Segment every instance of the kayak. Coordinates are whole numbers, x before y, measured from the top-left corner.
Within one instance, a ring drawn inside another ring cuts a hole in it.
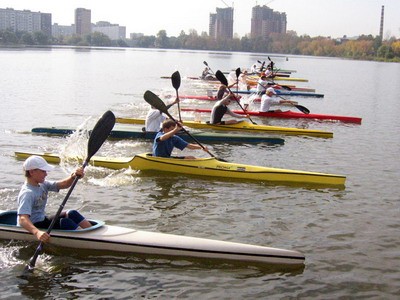
[[[276,137],[267,137],[263,135],[251,135],[232,133],[230,134],[210,132],[190,132],[191,135],[201,142],[210,142],[219,143],[223,142],[242,143],[266,143],[272,145],[278,144],[283,146],[284,142],[284,139]],[[157,133],[158,132],[147,132],[140,129],[132,128],[132,126],[128,126],[116,125],[111,132],[109,137],[115,139],[144,139],[153,141]],[[69,135],[75,132],[76,129],[71,127],[36,127],[31,130],[32,133],[52,135]],[[185,140],[189,142],[193,142],[193,139],[185,133],[179,133],[178,135]]]
[[[266,112],[250,111],[246,111],[246,113],[242,110],[233,110],[234,113],[243,115],[248,114],[251,116],[259,117],[278,118],[292,118],[303,119],[326,120],[331,120],[338,121],[346,123],[352,123],[361,124],[362,118],[357,117],[345,116],[332,115],[320,114],[305,114],[301,112],[295,112],[290,110],[281,112]],[[211,109],[189,108],[181,108],[182,111],[196,112],[205,113],[211,113]]]
[[[97,250],[110,252],[109,251],[134,254],[156,255],[178,257],[186,257],[247,262],[252,262],[283,265],[300,265],[304,264],[305,258],[303,254],[297,251],[232,242],[154,232],[142,231],[123,227],[108,225],[102,221],[94,220],[89,220],[93,226],[89,228],[76,230],[59,230],[55,229],[51,231],[51,238],[49,244],[64,248]],[[0,238],[8,240],[20,240],[24,241],[37,242],[37,238],[22,227],[16,225],[17,211],[0,211]]]
[[[308,97],[323,98],[324,96],[324,94],[317,93],[311,92],[305,92],[289,90],[278,89],[274,89],[277,94],[277,95],[286,96],[295,96]],[[257,93],[257,91],[252,89],[253,90],[242,90],[234,91],[235,93],[240,94],[253,94]],[[264,94],[265,94],[265,92],[261,93]]]
[[[269,133],[291,135],[303,135],[315,137],[330,138],[334,137],[332,132],[317,130],[285,127],[262,125],[257,125],[250,123],[246,121],[242,121],[235,124],[223,125],[218,125],[210,124],[206,122],[187,121],[183,121],[182,124],[191,128],[204,129],[231,131],[237,132],[240,131],[244,131],[256,133]],[[144,119],[126,118],[116,118],[116,123],[131,124],[144,124],[145,120]]]
[[[341,175],[276,168],[233,163],[225,162],[213,157],[205,158],[187,159],[156,157],[149,153],[138,154],[133,157],[107,157],[93,156],[89,164],[95,166],[103,167],[113,169],[125,169],[130,168],[135,170],[148,171],[150,170],[176,173],[189,175],[204,176],[208,178],[213,177],[218,177],[230,180],[235,179],[271,183],[316,185],[327,186],[344,186],[346,177]],[[17,159],[25,159],[32,155],[37,155],[41,156],[50,163],[60,163],[61,159],[58,155],[50,153],[15,152]],[[83,158],[77,158],[79,162]]]
[[[324,94],[309,92],[303,92],[290,90],[278,89],[274,89],[277,94],[277,95],[284,96],[295,96],[306,97],[323,98]],[[180,99],[188,99],[209,100],[217,100],[217,96],[189,95],[179,95]],[[240,94],[252,94],[256,95],[257,91],[252,89],[250,90],[232,90],[233,93]],[[265,94],[265,90],[264,92],[261,92],[261,94]],[[236,97],[240,99],[241,95]],[[213,90],[213,92],[217,92],[217,90]]]

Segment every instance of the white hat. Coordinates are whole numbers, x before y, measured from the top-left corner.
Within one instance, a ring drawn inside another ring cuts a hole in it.
[[[39,169],[45,171],[51,171],[55,168],[53,166],[49,165],[46,161],[46,160],[39,156],[33,155],[26,159],[23,165],[24,172],[25,171],[33,170],[35,169]]]
[[[273,88],[271,87],[270,87],[266,89],[266,93],[270,92],[276,95],[277,94]]]

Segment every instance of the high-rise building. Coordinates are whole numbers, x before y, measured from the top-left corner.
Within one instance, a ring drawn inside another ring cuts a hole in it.
[[[251,37],[253,38],[260,37],[264,38],[268,37],[272,33],[286,33],[287,22],[286,13],[275,12],[270,8],[266,6],[259,6],[259,5],[252,8],[251,31]]]
[[[50,37],[52,33],[52,28],[51,24],[52,20],[52,15],[49,13],[33,12],[29,10],[15,10],[11,8],[7,8],[5,9],[0,9],[0,30],[5,30],[10,29],[15,32],[18,31],[22,31],[31,33],[36,32],[42,32]]]
[[[234,13],[233,7],[229,7],[225,8],[216,8],[216,14],[211,13],[209,20],[209,35],[214,38],[219,39],[217,38],[222,38],[233,39],[233,11]]]
[[[77,8],[75,11],[75,26],[76,32],[74,32],[78,35],[84,35],[91,34],[92,30],[91,29],[91,10],[83,8]]]

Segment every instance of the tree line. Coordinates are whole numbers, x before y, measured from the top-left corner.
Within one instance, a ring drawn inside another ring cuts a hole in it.
[[[363,35],[355,39],[333,39],[329,37],[311,37],[307,35],[298,36],[293,32],[285,34],[272,34],[266,38],[235,37],[231,39],[214,39],[205,32],[198,34],[196,30],[190,30],[188,34],[183,31],[176,37],[168,37],[166,30],[160,30],[156,36],[147,36],[143,35],[132,39],[121,40],[111,40],[107,35],[97,32],[84,36],[69,36],[57,38],[47,36],[40,32],[31,33],[23,32],[14,32],[10,30],[0,31],[0,45],[59,45],[117,47],[157,48],[170,49],[210,50],[219,51],[229,51],[286,54],[351,58],[352,59],[374,60],[396,62],[400,62],[400,40],[393,37],[382,41],[379,36]]]

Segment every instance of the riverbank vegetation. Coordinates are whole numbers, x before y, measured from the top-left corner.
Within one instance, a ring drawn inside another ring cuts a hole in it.
[[[293,31],[286,34],[272,34],[267,38],[234,37],[233,39],[214,39],[204,32],[200,34],[191,29],[187,35],[183,30],[178,37],[168,37],[166,30],[160,30],[156,36],[137,35],[131,39],[110,40],[107,35],[97,32],[82,37],[74,35],[66,37],[54,38],[49,37],[40,32],[31,33],[7,31],[0,31],[0,45],[6,46],[61,45],[86,46],[154,48],[229,51],[283,54],[337,57],[355,59],[385,61],[390,62],[400,62],[400,40],[393,37],[382,40],[379,36],[365,35],[352,39],[346,37],[335,39],[328,37],[311,37],[306,35],[298,36]]]

